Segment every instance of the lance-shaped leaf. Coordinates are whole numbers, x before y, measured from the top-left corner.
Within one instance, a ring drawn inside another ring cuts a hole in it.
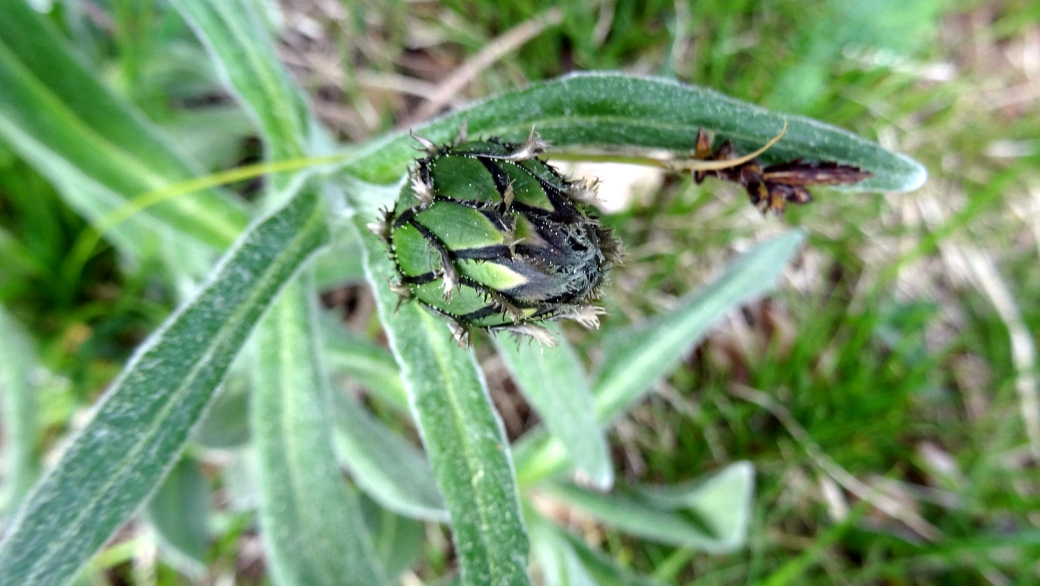
[[[363,520],[356,492],[348,488],[339,470],[332,448],[331,404],[325,374],[319,362],[320,356],[309,284],[301,276],[288,286],[259,327],[255,341],[256,360],[253,369],[254,403],[251,418],[259,461],[261,531],[275,582],[284,585],[376,585],[388,583]]]
[[[37,388],[33,381],[33,370],[39,367],[34,349],[27,334],[8,312],[0,305],[0,431],[3,439],[1,455],[3,464],[4,491],[0,509],[5,517],[17,506],[36,478],[39,466],[38,441],[38,409],[36,399]]]
[[[401,574],[413,566],[422,554],[429,549],[425,547],[425,526],[423,522],[401,516],[380,506],[363,495],[361,499],[362,510],[366,524],[374,536],[378,555],[382,561],[386,575],[395,583],[401,583]]]
[[[248,361],[242,357],[231,369],[222,386],[200,422],[193,431],[192,439],[203,447],[227,450],[243,446],[248,443],[251,431],[249,427],[250,397],[250,386],[242,368],[236,368],[236,364],[245,365]]]
[[[413,412],[450,514],[454,540],[464,583],[476,584],[526,584],[528,547],[508,444],[500,421],[491,404],[483,375],[477,367],[472,353],[458,348],[443,320],[412,303],[403,304],[395,311],[398,300],[386,284],[396,274],[383,244],[367,232],[364,237],[366,274],[376,296],[378,311],[394,353],[399,363]],[[364,231],[363,215],[354,217]],[[365,197],[365,192],[358,192],[354,197]]]
[[[685,296],[675,309],[658,315],[642,323],[610,333],[604,341],[601,366],[593,386],[597,417],[601,424],[607,424],[644,396],[656,381],[669,374],[712,326],[728,312],[762,295],[773,288],[784,266],[797,250],[803,239],[802,232],[793,231],[760,244],[734,260],[720,277],[710,284]],[[555,439],[547,439],[544,434],[536,434],[520,443],[515,452],[521,485],[527,485],[567,468],[564,447]]]
[[[391,406],[403,412],[408,411],[408,402],[407,395],[401,380],[400,370],[391,352],[381,345],[351,332],[331,319],[321,320],[322,350],[332,375],[343,375],[361,384],[371,393]]]
[[[744,545],[751,515],[754,471],[749,462],[738,462],[706,479],[671,487],[641,487],[624,494],[607,494],[590,491],[566,484],[555,484],[548,488],[549,493],[561,498],[593,515],[606,524],[630,534],[653,540],[685,547],[693,547],[713,553],[728,553]]]
[[[339,457],[356,482],[368,496],[388,509],[410,518],[447,522],[449,517],[429,463],[422,452],[367,413],[362,406],[341,395],[336,395],[333,407],[337,420],[335,444]]]
[[[0,20],[0,120],[0,137],[55,185],[74,208],[96,221],[140,194],[200,175],[202,168],[178,153],[136,108],[122,100],[99,82],[100,77],[76,58],[77,53],[63,41],[44,16],[32,10],[26,2],[6,2]],[[243,207],[222,192],[204,190],[172,198],[144,209],[128,222],[138,228],[124,243],[133,251],[141,245],[134,238],[150,241],[148,230],[163,229],[188,241],[223,249],[233,241],[249,221]]]
[[[471,135],[494,135],[521,141],[534,127],[555,148],[578,152],[630,154],[635,149],[662,149],[688,155],[694,152],[698,130],[702,127],[734,142],[738,152],[747,153],[758,149],[787,126],[785,136],[762,157],[766,162],[799,158],[834,161],[856,166],[874,174],[871,178],[845,189],[901,191],[917,188],[926,178],[926,170],[911,158],[888,151],[877,144],[839,128],[803,116],[775,113],[712,90],[663,78],[643,77],[611,72],[590,72],[573,74],[485,100],[413,130],[436,143],[448,143],[465,122]],[[359,151],[344,170],[365,180],[381,183],[395,182],[415,155],[413,139],[402,131]]]
[[[301,193],[282,209],[248,230],[213,271],[208,285],[166,321],[138,351],[97,407],[92,420],[68,442],[58,462],[36,485],[0,544],[0,584],[59,584],[70,578],[155,489],[174,463],[231,362],[267,306],[303,262],[328,239],[321,202],[312,190]]]
[[[660,583],[629,570],[619,567],[612,558],[603,552],[592,549],[580,538],[554,525],[534,512],[526,516],[529,522],[533,553],[538,561],[547,586],[661,586]]]
[[[186,18],[208,49],[217,67],[229,85],[257,120],[267,139],[265,145],[270,160],[281,160],[301,157],[307,154],[314,124],[302,94],[278,59],[268,31],[248,0],[224,0],[220,2],[205,0],[174,0],[173,4]],[[284,187],[292,175],[276,175],[273,182],[277,190]]]
[[[553,327],[559,342],[557,346],[544,348],[505,336],[495,336],[495,343],[499,353],[524,395],[536,410],[549,433],[560,442],[566,451],[570,463],[595,486],[601,489],[609,489],[613,482],[613,470],[604,435],[596,416],[594,401],[586,374],[576,353],[557,327]]]
[[[184,456],[171,470],[158,490],[149,501],[145,510],[146,518],[158,535],[162,552],[178,570],[198,582],[204,577],[206,569],[206,550],[208,546],[208,525],[211,495],[208,483],[193,459]]]

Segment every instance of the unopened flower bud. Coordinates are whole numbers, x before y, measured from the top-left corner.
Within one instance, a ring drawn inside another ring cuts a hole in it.
[[[545,144],[534,135],[522,144],[505,143],[495,138],[440,147],[416,162],[393,210],[387,212],[380,232],[387,238],[400,280],[394,287],[447,319],[460,342],[472,327],[493,331],[505,330],[528,334],[546,342],[548,336],[538,322],[568,318],[594,328],[602,309],[591,305],[609,268],[620,261],[620,243],[584,207],[594,189],[594,182],[568,180],[533,154],[544,151]]]

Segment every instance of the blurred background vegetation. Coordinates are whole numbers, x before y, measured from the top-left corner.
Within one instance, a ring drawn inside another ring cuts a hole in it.
[[[652,397],[616,424],[610,434],[616,468],[625,479],[677,483],[737,460],[751,460],[759,475],[749,547],[735,554],[714,556],[623,537],[574,514],[570,525],[622,563],[669,583],[1030,583],[1040,574],[1040,417],[1036,347],[1040,311],[1040,4],[1026,0],[991,1],[891,0],[741,0],[547,2],[478,0],[353,2],[346,0],[284,0],[265,11],[280,36],[280,56],[309,93],[321,120],[345,142],[359,142],[475,99],[576,70],[611,69],[675,77],[780,111],[808,115],[851,130],[924,162],[932,177],[915,193],[862,195],[816,189],[817,202],[778,219],[759,217],[738,189],[711,180],[697,187],[689,177],[646,176],[619,213],[607,218],[629,248],[628,262],[613,275],[607,307],[619,323],[658,312],[712,276],[726,258],[768,235],[800,224],[811,238],[778,294],[730,317]],[[66,270],[71,247],[87,226],[44,179],[0,142],[0,303],[23,327],[37,355],[43,454],[80,421],[137,346],[175,306],[178,296],[157,262],[125,263],[112,248],[101,248],[79,271]],[[193,33],[161,0],[37,0],[97,74],[164,128],[178,145],[214,172],[257,160],[260,148],[252,123],[226,92]],[[186,580],[156,558],[129,527],[99,561],[112,583],[182,583]],[[263,582],[262,558],[245,520],[231,516],[207,554],[213,568],[231,568],[243,583]],[[482,350],[491,386],[511,439],[530,428],[534,416],[510,388],[499,359]],[[356,324],[369,323],[373,304],[363,286],[330,288],[324,300]],[[451,544],[430,527],[414,579],[442,572]],[[257,181],[234,186],[245,198],[256,194]]]

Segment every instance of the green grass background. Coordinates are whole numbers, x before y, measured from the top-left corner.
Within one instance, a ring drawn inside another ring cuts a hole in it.
[[[778,294],[729,318],[652,397],[616,424],[609,435],[620,477],[646,482],[679,483],[736,460],[752,460],[758,472],[755,513],[748,548],[716,557],[621,536],[575,514],[569,525],[623,564],[669,583],[1011,584],[1037,580],[1040,539],[1038,449],[1027,433],[1029,398],[1037,393],[1036,333],[1040,327],[1040,15],[1035,2],[942,2],[937,0],[644,2],[631,0],[565,3],[559,25],[547,26],[521,46],[508,46],[508,31],[545,13],[553,3],[476,1],[363,3],[333,0],[289,0],[267,14],[282,32],[280,55],[309,93],[319,117],[345,141],[360,141],[411,121],[448,77],[470,68],[468,81],[446,96],[450,106],[575,70],[607,69],[672,76],[781,111],[803,114],[844,127],[924,162],[932,177],[916,193],[864,195],[816,189],[817,202],[778,219],[759,217],[733,187],[675,177],[608,220],[629,248],[629,261],[614,274],[605,303],[618,324],[660,311],[713,275],[727,257],[787,225],[802,225],[811,238]],[[139,342],[174,308],[177,297],[155,263],[129,265],[104,248],[75,275],[59,269],[85,224],[32,169],[0,143],[0,302],[28,328],[45,367],[39,400],[47,448],[78,423]],[[222,89],[204,53],[182,21],[160,1],[56,2],[53,18],[108,84],[127,96],[214,171],[256,160],[259,154],[249,121]],[[124,537],[98,561],[111,583],[183,584],[184,579],[149,552],[149,541]],[[244,553],[257,543],[234,514],[222,518],[209,558],[213,568],[230,568],[244,583],[261,582],[265,572]],[[511,438],[531,427],[530,415],[502,377],[488,376]],[[450,546],[441,531],[430,525],[416,579],[444,573]],[[330,290],[326,301],[371,316],[371,301],[360,288]],[[503,47],[501,59],[482,64],[473,58],[489,47]],[[250,197],[256,184],[234,186]]]

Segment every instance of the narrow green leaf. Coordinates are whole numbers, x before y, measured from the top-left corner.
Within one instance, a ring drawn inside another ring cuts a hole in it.
[[[556,528],[550,526],[548,522],[540,519],[536,522],[532,522],[529,517],[529,525],[532,544],[532,552],[539,565],[546,586],[595,586],[599,584],[585,568],[575,551],[569,547],[569,543],[559,535]]]
[[[540,565],[547,586],[578,586],[584,584],[599,586],[661,586],[658,582],[629,570],[619,567],[613,559],[602,551],[595,550],[586,545],[583,540],[554,525],[537,514],[528,515],[533,551]]]
[[[63,41],[43,15],[35,12],[25,2],[6,2],[0,24],[0,137],[61,190],[77,210],[96,221],[137,195],[197,176],[203,169],[177,152],[142,114],[99,82],[100,76],[75,58],[77,53]],[[204,190],[173,198],[146,208],[132,221],[153,229],[164,228],[211,247],[222,249],[235,240],[248,221],[243,205],[216,190]]]
[[[401,379],[400,370],[390,351],[368,339],[352,333],[341,325],[330,320],[322,320],[321,329],[323,340],[322,349],[331,372],[335,375],[344,375],[358,382],[374,395],[401,411],[408,411],[408,398]]]
[[[27,334],[8,312],[0,305],[0,418],[3,441],[2,446],[4,490],[0,506],[5,518],[18,505],[36,479],[39,470],[38,437],[38,410],[36,400],[36,386],[33,382],[33,371],[39,367],[35,351]]]
[[[258,508],[259,498],[259,470],[258,456],[255,449],[233,450],[231,460],[221,471],[222,482],[229,509],[233,511],[252,511]]]
[[[252,421],[260,465],[260,518],[267,555],[276,583],[287,585],[355,584],[367,586],[387,583],[361,515],[357,496],[345,483],[333,456],[329,392],[320,360],[319,344],[314,331],[316,316],[308,282],[298,277],[283,293],[257,331]]]
[[[698,290],[683,297],[676,308],[632,327],[612,332],[603,342],[603,357],[594,388],[600,421],[609,422],[622,413],[649,390],[655,382],[671,372],[700,340],[711,326],[728,311],[762,296],[774,287],[788,261],[797,251],[804,239],[803,232],[795,230],[760,244],[733,261],[722,275],[702,291]]]
[[[360,488],[371,498],[388,509],[410,518],[447,522],[449,517],[429,463],[421,452],[406,440],[366,413],[362,406],[341,395],[335,395],[334,406],[337,422],[335,444],[339,458]]]
[[[879,145],[834,126],[800,116],[775,113],[706,88],[684,84],[671,79],[635,76],[613,72],[586,72],[574,74],[494,97],[414,129],[416,133],[441,144],[451,140],[465,121],[471,134],[495,135],[514,140],[524,140],[533,127],[556,147],[594,147],[625,155],[634,148],[663,149],[687,155],[694,151],[697,132],[702,127],[734,142],[739,152],[750,152],[762,146],[788,124],[785,136],[762,157],[766,162],[798,158],[832,160],[861,167],[874,173],[874,177],[845,189],[861,191],[905,191],[917,188],[926,179],[926,170],[913,159],[886,150]],[[361,150],[345,167],[347,172],[369,182],[388,183],[398,179],[415,155],[414,140],[405,132],[398,132]]]
[[[241,146],[246,139],[255,136],[256,130],[250,118],[241,108],[233,103],[203,108],[196,108],[175,112],[170,119],[161,122],[161,127],[166,136],[189,156],[205,165],[208,171],[216,172],[229,168],[238,162],[242,156]]]
[[[523,394],[536,410],[549,433],[564,446],[570,463],[595,486],[604,490],[612,487],[614,476],[604,434],[596,418],[595,404],[585,372],[576,353],[559,330],[555,328],[559,344],[549,349],[502,336],[495,337],[495,344]]]
[[[313,191],[304,191],[278,212],[252,227],[213,271],[211,280],[196,298],[180,309],[142,346],[98,406],[92,420],[70,440],[57,464],[39,481],[0,545],[0,584],[53,584],[67,581],[156,488],[175,461],[230,364],[264,310],[304,260],[328,239],[322,204]]]
[[[746,540],[752,505],[754,471],[749,462],[738,462],[709,478],[679,487],[639,488],[628,494],[607,494],[591,491],[567,484],[554,484],[548,489],[550,493],[588,512],[606,524],[633,535],[656,541],[700,549],[713,553],[728,553],[743,546]]]
[[[206,571],[206,551],[208,547],[208,521],[211,495],[208,483],[194,460],[184,457],[172,468],[157,492],[152,496],[145,510],[145,516],[158,535],[163,553],[179,571],[196,581],[201,580]]]
[[[652,506],[665,509],[695,512],[697,516],[710,530],[720,551],[730,551],[745,545],[753,511],[754,469],[750,462],[742,461],[731,464],[712,476],[677,485],[659,486],[635,486],[639,497]]]
[[[322,290],[340,286],[361,284],[365,282],[364,269],[361,259],[361,244],[355,239],[346,237],[336,234],[328,249],[316,257],[314,263],[315,281],[318,288]]]
[[[250,437],[249,421],[250,405],[249,383],[243,373],[233,365],[225,381],[200,422],[193,431],[192,439],[207,448],[220,449],[231,449],[245,445]]]
[[[489,399],[485,381],[472,353],[459,349],[444,322],[413,303],[403,303],[395,313],[398,299],[386,285],[395,274],[384,245],[366,231],[364,235],[366,274],[376,296],[378,310],[392,349],[399,363],[414,415],[450,514],[463,581],[468,584],[527,584],[528,542],[520,512],[519,500],[507,438]],[[354,217],[359,231],[365,231],[361,214]],[[365,195],[364,191],[353,194],[359,197]]]
[[[173,4],[192,26],[209,51],[220,72],[257,120],[267,139],[265,143],[270,161],[303,157],[310,149],[308,143],[314,126],[304,97],[280,62],[269,34],[248,0],[224,0],[218,3],[207,0],[173,0]],[[291,175],[277,175],[273,177],[275,189],[284,188]]]
[[[395,583],[403,582],[400,578],[401,574],[413,566],[424,551],[425,539],[425,527],[423,522],[401,516],[381,507],[372,500],[362,496],[361,501],[365,521],[374,537],[377,553],[383,565],[386,575]]]
[[[788,260],[794,255],[804,238],[800,231],[791,231],[759,245],[734,260],[720,277],[709,285],[684,296],[675,309],[630,327],[611,332],[604,341],[601,366],[593,386],[597,417],[601,424],[607,424],[643,397],[656,381],[670,373],[712,326],[728,312],[764,294],[773,288]],[[527,485],[565,469],[566,457],[563,447],[559,442],[538,434],[523,441],[515,450],[521,485]]]

